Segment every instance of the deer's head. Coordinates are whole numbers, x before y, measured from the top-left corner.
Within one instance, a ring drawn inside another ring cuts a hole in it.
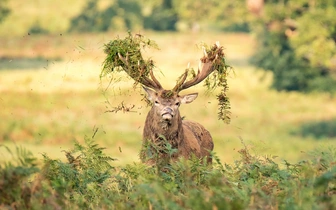
[[[179,92],[195,85],[201,82],[211,74],[215,69],[215,65],[218,60],[224,55],[222,46],[220,48],[218,41],[212,48],[212,52],[209,56],[204,48],[204,56],[200,60],[200,62],[197,74],[191,79],[187,81],[186,80],[188,76],[188,69],[182,74],[174,88],[171,90],[165,90],[161,85],[154,75],[151,68],[149,72],[150,77],[146,75],[136,76],[130,73],[131,65],[127,62],[129,61],[128,54],[124,58],[122,55],[118,54],[119,57],[126,67],[126,72],[137,82],[143,85],[144,88],[147,93],[149,99],[153,105],[152,109],[155,119],[160,119],[161,122],[169,123],[173,123],[175,118],[180,118],[178,109],[180,104],[189,103],[195,100],[198,94],[194,93],[186,95],[179,95]],[[138,62],[138,72],[146,72],[146,67],[140,65],[140,62]]]
[[[170,124],[176,119],[180,117],[179,112],[179,106],[182,104],[190,103],[196,99],[198,95],[197,93],[194,93],[180,96],[178,93],[172,91],[164,90],[155,91],[146,87],[144,87],[144,89],[147,93],[148,99],[152,102],[153,106],[152,108],[154,113],[155,117],[161,121]]]

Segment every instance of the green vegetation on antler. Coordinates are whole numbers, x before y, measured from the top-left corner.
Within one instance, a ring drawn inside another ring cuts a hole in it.
[[[229,111],[231,107],[230,106],[230,101],[228,95],[227,97],[227,92],[229,88],[228,85],[227,80],[228,72],[232,67],[226,64],[225,54],[223,52],[222,48],[218,47],[216,46],[218,45],[214,45],[211,47],[206,47],[206,45],[203,45],[205,48],[208,56],[206,57],[201,58],[202,63],[203,61],[207,59],[213,59],[217,54],[218,58],[215,61],[213,68],[215,69],[211,76],[212,77],[207,77],[205,84],[208,90],[214,89],[217,87],[221,88],[221,91],[217,94],[217,98],[219,106],[218,111],[218,119],[223,121],[227,123],[230,123],[230,116],[231,112]]]
[[[134,86],[136,86],[144,77],[148,76],[149,72],[154,68],[154,64],[151,59],[145,60],[142,55],[141,50],[147,47],[152,48],[158,49],[157,45],[153,40],[147,39],[143,36],[139,34],[133,36],[130,32],[127,37],[123,39],[118,38],[105,44],[104,51],[106,55],[106,58],[103,64],[103,68],[101,74],[101,78],[116,71],[124,71],[132,78],[134,78],[135,82]]]
[[[133,36],[130,32],[124,39],[117,38],[105,45],[104,51],[106,56],[101,73],[101,78],[109,74],[113,74],[115,72],[125,71],[127,75],[134,79],[134,86],[135,88],[139,82],[141,85],[155,67],[154,62],[150,59],[147,60],[143,58],[141,50],[147,47],[158,48],[157,44],[153,41],[139,34]],[[208,75],[205,81],[205,85],[208,90],[213,90],[219,87],[221,90],[217,95],[217,99],[219,103],[219,107],[218,118],[226,123],[230,123],[230,101],[227,95],[228,88],[227,77],[231,67],[226,64],[225,55],[223,51],[223,47],[219,46],[219,42],[209,47],[204,44],[201,45],[205,54],[200,60],[203,65],[207,65],[209,63],[211,65],[211,75]],[[185,80],[185,76],[194,78],[198,75],[193,69],[188,67],[185,73],[181,75],[177,81],[177,91]],[[172,91],[167,91],[167,98],[172,95]]]

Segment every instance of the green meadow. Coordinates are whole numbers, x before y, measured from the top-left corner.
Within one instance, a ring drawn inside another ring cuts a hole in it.
[[[100,33],[66,33],[72,18],[79,14],[86,1],[79,0],[59,1],[31,0],[27,1],[9,1],[10,15],[1,23],[0,34],[0,209],[214,209],[335,209],[335,160],[336,96],[326,93],[278,92],[271,88],[273,73],[249,65],[249,59],[256,49],[257,37],[252,34],[202,31],[198,33],[174,32],[132,31],[139,33],[156,42],[161,50],[146,49],[143,53],[144,57],[153,59],[157,68],[154,73],[166,89],[174,87],[177,79],[189,65],[196,69],[203,52],[197,46],[203,42],[210,45],[218,41],[224,47],[228,65],[233,67],[228,78],[231,107],[231,124],[226,124],[217,119],[218,108],[215,91],[209,92],[200,84],[181,93],[199,92],[199,96],[194,102],[180,107],[180,112],[186,119],[200,122],[210,131],[215,144],[213,165],[209,166],[199,159],[182,160],[163,166],[150,166],[140,163],[139,156],[145,119],[149,108],[143,100],[144,92],[139,86],[134,92],[132,81],[123,74],[116,74],[112,83],[109,77],[99,79],[105,57],[103,51],[104,45],[117,37],[127,36],[127,31]],[[33,27],[48,29],[48,33],[41,34],[27,33]],[[109,1],[101,0],[97,7],[105,8]]]
[[[109,84],[108,78],[101,80],[99,76],[105,56],[102,49],[104,44],[118,36],[125,36],[127,33],[60,35],[26,35],[19,37],[4,37],[1,41],[3,58],[0,72],[1,110],[0,136],[2,144],[10,146],[22,145],[38,155],[45,152],[53,157],[63,157],[61,150],[67,149],[75,140],[82,141],[84,137],[92,135],[94,129],[98,128],[96,142],[106,147],[109,154],[118,159],[120,164],[138,162],[138,153],[140,148],[143,125],[149,108],[142,99],[143,90],[133,91],[131,82],[121,74],[121,82]],[[190,62],[191,67],[197,68],[199,59],[202,55],[196,44],[203,42],[211,44],[218,40],[225,48],[228,63],[233,67],[229,80],[232,118],[230,125],[217,120],[217,103],[215,93],[209,93],[201,84],[185,92],[199,92],[199,97],[195,102],[181,107],[181,112],[187,119],[201,122],[211,133],[215,142],[215,151],[223,162],[232,162],[237,156],[237,150],[242,147],[242,141],[258,154],[277,156],[279,160],[299,161],[305,158],[307,151],[332,145],[335,139],[328,136],[317,138],[313,135],[303,135],[301,127],[308,123],[327,121],[336,117],[335,98],[329,94],[317,93],[304,94],[295,92],[276,92],[270,88],[272,77],[270,73],[253,67],[248,64],[249,57],[253,52],[255,39],[252,35],[244,34],[200,33],[198,34],[142,32],[145,36],[157,42],[161,50],[149,50],[144,53],[146,57],[151,57],[158,67],[156,73],[166,89],[173,87],[176,80]],[[123,103],[127,107],[134,107],[129,111],[110,112],[116,107]]]

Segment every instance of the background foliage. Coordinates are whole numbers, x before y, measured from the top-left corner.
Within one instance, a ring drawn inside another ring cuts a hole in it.
[[[311,92],[315,91],[336,92],[336,23],[334,17],[336,13],[336,3],[332,0],[301,0],[297,1],[281,0],[244,0],[230,1],[212,0],[208,2],[188,0],[183,1],[173,0],[151,0],[147,1],[133,0],[124,1],[120,0],[101,0],[97,1],[87,0],[79,14],[72,17],[68,28],[69,32],[90,32],[123,31],[127,30],[138,31],[143,29],[161,31],[192,31],[196,32],[213,30],[226,31],[243,31],[253,33],[258,40],[255,53],[251,60],[252,64],[273,73],[273,82],[272,87],[277,90]],[[49,29],[44,29],[37,20],[29,29],[28,33],[48,33]],[[9,11],[7,7],[1,7],[0,14],[0,20],[6,17]],[[5,5],[6,0],[0,3]]]
[[[7,17],[10,12],[10,10],[7,5],[6,2],[7,4],[7,0],[0,0],[0,23]]]
[[[335,72],[336,66],[336,27],[334,15],[336,11],[336,5],[334,1],[310,1],[303,0],[299,1],[267,1],[263,9],[263,14],[260,18],[253,22],[253,27],[259,42],[256,52],[252,59],[254,64],[264,69],[272,71],[274,75],[273,87],[279,90],[318,91],[322,91],[335,92],[336,88]]]
[[[160,0],[143,3],[135,0],[124,5],[115,3],[100,13],[95,10],[96,1],[89,1],[88,8],[83,9],[83,14],[73,20],[71,30],[78,30],[82,25],[77,23],[80,18],[89,32],[91,30],[133,29],[143,28],[157,30],[191,30],[196,31],[208,29],[225,30],[251,30],[257,38],[258,42],[255,54],[252,58],[252,63],[261,68],[272,71],[274,75],[273,87],[278,90],[297,91],[320,91],[335,92],[336,88],[336,43],[336,25],[335,21],[336,7],[334,1],[313,1],[306,0],[294,1],[267,1],[254,11],[249,11],[245,1],[228,1],[210,0],[205,4],[201,1],[189,1]],[[85,23],[85,17],[90,16],[91,13],[99,17],[90,17]],[[113,11],[127,11],[131,14],[123,12],[122,15]],[[118,17],[119,23],[112,22]]]
[[[131,29],[135,30],[141,28],[143,25],[143,16],[141,10],[141,6],[137,0],[133,0],[123,1],[122,0],[112,1],[108,5],[103,8],[99,7],[99,1],[92,0],[88,0],[86,5],[83,9],[81,14],[71,20],[70,33],[71,31],[82,32],[92,32],[114,30],[124,30]]]

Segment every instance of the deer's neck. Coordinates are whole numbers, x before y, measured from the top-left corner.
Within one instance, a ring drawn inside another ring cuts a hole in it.
[[[182,119],[179,113],[176,113],[176,116],[169,122],[163,121],[160,117],[156,116],[154,110],[151,110],[148,114],[146,120],[144,131],[144,135],[148,137],[151,136],[153,139],[153,137],[157,137],[161,135],[163,136],[170,142],[174,141],[177,142],[183,137],[183,134]],[[146,132],[150,132],[152,134],[146,134]]]

